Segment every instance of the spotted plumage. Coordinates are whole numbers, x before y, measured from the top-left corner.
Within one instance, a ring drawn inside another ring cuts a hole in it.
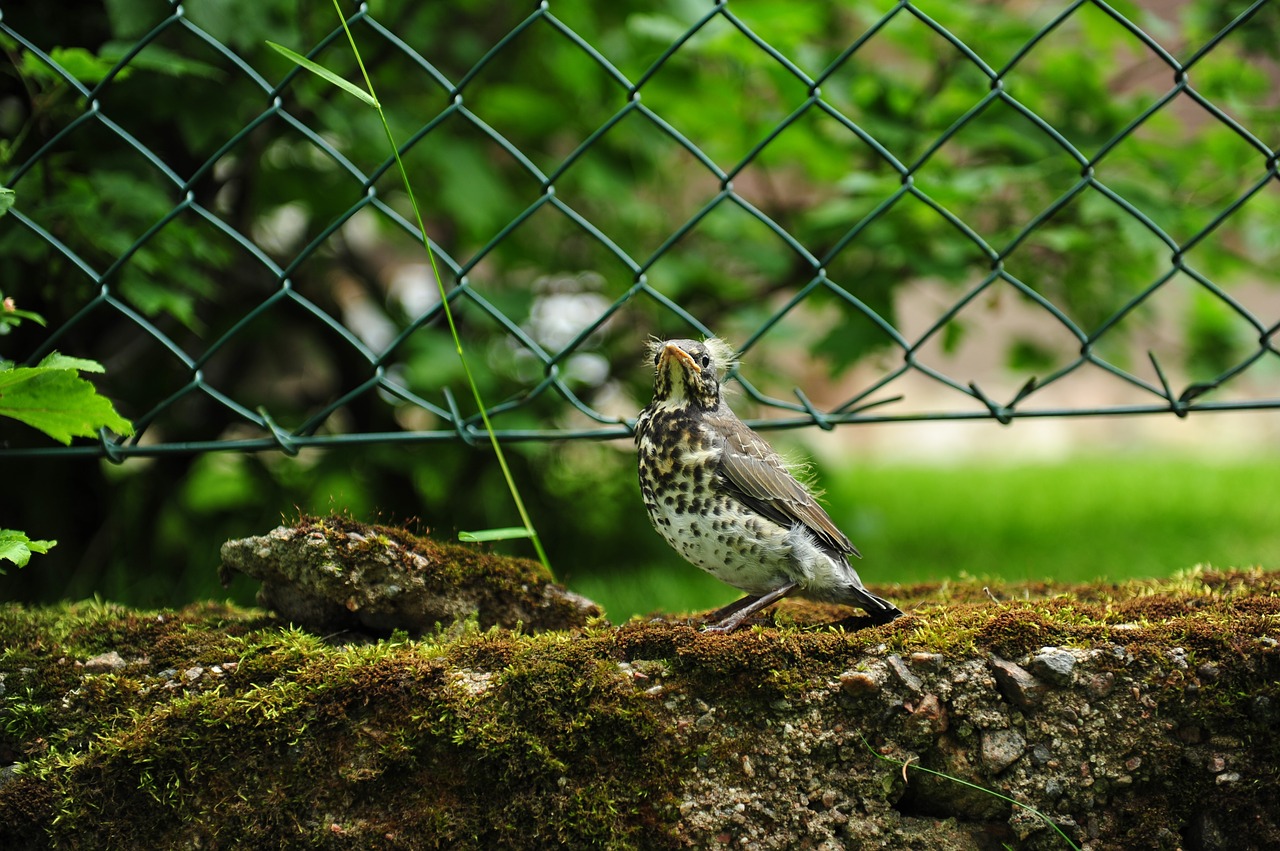
[[[903,614],[895,606],[867,591],[847,558],[861,555],[770,445],[738,419],[723,400],[720,383],[732,360],[732,349],[714,337],[705,341],[677,340],[653,343],[650,348],[654,370],[654,399],[639,415],[635,430],[641,491],[652,523],[661,536],[688,561],[750,595],[717,613],[723,619],[708,629],[729,633],[754,613],[788,595],[859,606],[879,622],[887,622]]]

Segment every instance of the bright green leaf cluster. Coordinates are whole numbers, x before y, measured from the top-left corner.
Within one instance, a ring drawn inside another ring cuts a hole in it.
[[[33,553],[44,554],[58,542],[51,540],[32,540],[24,533],[16,530],[0,529],[0,561],[6,560],[12,562],[18,567],[25,566]],[[0,568],[0,574],[4,574],[4,569]]]
[[[95,361],[69,357],[53,352],[34,367],[15,367],[12,362],[0,362],[0,415],[17,419],[42,431],[65,445],[70,443],[72,437],[93,437],[102,426],[122,435],[133,434],[132,424],[116,412],[110,400],[99,395],[92,384],[80,377],[79,372],[104,372],[103,366]]]

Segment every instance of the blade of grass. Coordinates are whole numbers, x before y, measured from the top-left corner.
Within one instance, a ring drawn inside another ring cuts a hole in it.
[[[444,314],[455,344],[456,351],[494,452],[523,525],[521,532],[532,541],[539,559],[548,572],[552,572],[548,558],[528,514],[498,440],[463,350],[450,304],[426,230],[423,218],[389,123],[377,97],[372,82],[338,1],[333,0],[335,10],[350,44],[367,90],[363,90],[321,66],[289,49],[273,44],[271,46],[296,63],[358,97],[377,111],[394,157],[415,216],[416,223],[438,287]],[[467,533],[475,540],[497,540],[500,533],[504,537],[516,537],[509,528]]]
[[[477,532],[463,531],[458,532],[459,540],[466,542],[483,542],[531,537],[530,530],[524,527],[506,527],[475,531]]]
[[[905,779],[907,770],[920,771],[937,776],[1008,802],[1029,812],[1042,820],[1056,831],[1073,851],[1081,850],[1050,817],[1036,809],[1013,798],[977,784],[907,761],[898,760],[880,753],[872,747],[866,739],[859,734],[865,746],[876,758],[901,767]]]
[[[298,53],[282,45],[269,41],[265,42],[272,48],[303,68],[319,76],[334,85],[355,96],[376,109],[380,109],[380,105],[374,96],[326,68]]]
[[[443,310],[453,338],[458,356],[502,472],[522,522],[541,562],[548,571],[552,572],[548,558],[529,517],[502,450],[464,353],[448,298],[434,253],[431,248],[422,215],[384,110],[378,104],[373,85],[338,1],[333,0],[335,10],[342,24],[369,92],[372,97],[402,178],[404,186],[414,212],[417,225],[440,293]]]

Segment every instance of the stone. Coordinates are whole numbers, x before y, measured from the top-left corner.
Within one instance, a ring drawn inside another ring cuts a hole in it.
[[[912,712],[911,725],[921,732],[936,735],[946,731],[949,725],[947,712],[936,695],[930,693],[923,696]]]
[[[1015,730],[1010,729],[984,730],[981,735],[980,756],[983,766],[993,774],[998,774],[1020,758],[1025,753],[1026,743],[1024,737]]]
[[[847,671],[840,674],[839,679],[842,690],[847,694],[853,696],[871,695],[877,693],[883,685],[884,675],[882,671]]]
[[[89,672],[100,673],[118,670],[126,666],[126,662],[117,651],[110,651],[91,658],[84,663],[85,670]]]
[[[1028,667],[1032,674],[1055,685],[1065,686],[1070,684],[1074,667],[1076,662],[1075,656],[1070,652],[1061,648],[1051,646],[1042,648],[1029,660]]]
[[[1047,690],[1046,685],[1019,665],[992,655],[989,663],[1000,691],[1012,704],[1023,710],[1034,708],[1042,701]]]
[[[914,694],[919,694],[923,692],[923,684],[919,677],[910,670],[899,655],[889,655],[886,660],[891,670],[899,681],[906,689]]]
[[[342,516],[304,517],[291,527],[278,527],[266,535],[228,541],[221,548],[220,576],[225,586],[237,572],[263,581],[257,600],[283,617],[312,631],[324,634],[352,629],[384,634],[400,629],[417,636],[474,616],[482,629],[521,627],[533,632],[581,627],[602,612],[595,603],[556,584],[539,562],[505,557],[458,544],[449,544],[415,536],[403,530],[361,523]]]

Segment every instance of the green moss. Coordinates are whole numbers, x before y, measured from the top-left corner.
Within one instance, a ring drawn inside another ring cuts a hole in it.
[[[481,579],[488,589],[514,596],[522,596],[526,585],[549,582],[553,578],[540,563],[532,560],[497,556],[476,547],[441,542],[397,528],[365,523],[337,515],[320,518],[303,515],[293,528],[302,534],[317,530],[356,558],[363,554],[382,556],[389,553],[400,553],[400,570],[424,576],[434,590],[444,591],[468,587]],[[410,557],[415,553],[425,556],[431,568],[424,572],[418,562]]]
[[[894,590],[912,616],[882,627],[825,626],[848,611],[801,602],[787,604],[775,619],[783,626],[755,626],[729,636],[705,635],[682,623],[647,622],[532,635],[478,627],[474,620],[423,637],[340,644],[275,622],[262,613],[206,604],[168,612],[140,612],[95,602],[35,609],[0,605],[0,759],[17,771],[0,785],[0,847],[277,847],[625,847],[670,845],[682,783],[705,768],[733,769],[780,723],[793,722],[808,693],[830,690],[841,672],[890,653],[929,652],[950,659],[1016,657],[1048,644],[1105,648],[1092,670],[1124,674],[1131,659],[1150,674],[1140,694],[1119,696],[1172,728],[1230,726],[1254,748],[1275,747],[1260,736],[1280,707],[1276,654],[1258,653],[1259,636],[1277,635],[1276,574],[1200,571],[1164,585],[996,588],[996,603],[975,583]],[[1218,660],[1219,674],[1196,673],[1201,660]],[[92,657],[113,652],[121,659],[84,667]],[[925,748],[931,737],[899,738]],[[870,795],[883,803],[897,786]],[[1172,647],[1183,647],[1185,662],[1171,658]],[[907,716],[900,706],[884,723]]]
[[[0,787],[0,810],[20,816],[1,831],[16,839],[56,838],[62,847],[157,847],[181,841],[257,847],[303,841],[325,847],[389,832],[438,837],[439,847],[522,845],[557,825],[552,841],[588,838],[595,844],[626,846],[666,799],[651,787],[689,757],[662,745],[668,720],[609,657],[608,638],[526,637],[497,631],[336,647],[302,631],[271,626],[211,640],[225,628],[254,623],[259,616],[195,609],[164,617],[118,612],[114,621],[94,612],[104,635],[132,647],[141,622],[171,638],[166,663],[178,654],[177,636],[190,636],[183,670],[165,674],[157,663],[127,665],[120,673],[82,675],[69,703],[7,690],[5,744],[24,753],[20,779]],[[51,637],[78,643],[82,657],[103,645],[84,641],[85,606],[35,612],[50,629],[40,637],[28,631],[28,645],[67,649]],[[366,812],[369,819],[335,827],[312,816],[313,812]],[[37,653],[32,682],[72,665]],[[222,674],[194,673],[199,663],[221,664]],[[175,629],[174,621],[193,627],[203,615],[207,629]],[[14,606],[6,608],[10,622],[21,621]],[[121,789],[139,791],[120,800]]]

